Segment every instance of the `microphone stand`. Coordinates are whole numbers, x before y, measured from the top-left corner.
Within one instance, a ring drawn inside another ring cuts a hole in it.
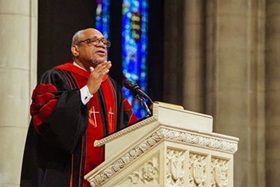
[[[142,104],[143,104],[145,109],[147,113],[147,117],[151,116],[152,114],[151,110],[149,108],[143,98],[141,97],[137,94],[136,97],[136,99],[140,100]]]

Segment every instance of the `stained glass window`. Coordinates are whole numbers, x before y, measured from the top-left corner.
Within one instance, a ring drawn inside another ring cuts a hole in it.
[[[147,0],[123,0],[122,5],[122,25],[122,68],[124,76],[129,80],[139,85],[140,89],[146,92],[147,88],[147,67],[146,63],[147,59],[147,37],[148,7]],[[107,39],[109,35],[109,19],[110,15],[108,9],[110,2],[109,0],[97,0],[96,19],[96,28],[102,32]],[[132,106],[134,111],[139,118],[145,117],[147,115],[145,110],[142,104],[139,100],[134,97],[130,91],[124,88],[123,91],[125,96],[129,101]]]
[[[102,32],[105,38],[108,38],[109,36],[109,20],[110,16],[109,11],[110,0],[96,0],[97,5],[96,12],[96,29]]]
[[[147,85],[147,65],[146,67],[147,46],[147,1],[143,0],[137,0],[139,1],[131,0],[123,0],[122,19],[122,60],[123,72],[126,78],[138,84],[143,91],[146,91]],[[124,93],[132,105],[138,117],[143,117],[147,114],[144,109],[139,100],[135,99],[128,90],[124,89]]]

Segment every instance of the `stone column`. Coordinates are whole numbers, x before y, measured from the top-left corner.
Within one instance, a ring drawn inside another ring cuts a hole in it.
[[[205,75],[204,69],[205,69],[205,50],[204,25],[204,14],[205,16],[204,7],[204,1],[200,0],[187,0],[184,4],[183,26],[184,34],[182,39],[183,41],[183,65],[182,67],[184,71],[183,76],[183,105],[186,109],[198,112],[204,113],[204,87],[205,83],[204,79]]]
[[[164,83],[163,90],[163,95],[164,101],[176,104],[182,105],[183,75],[183,36],[184,38],[183,29],[183,22],[184,2],[186,0],[165,0],[164,3],[164,34],[164,68],[163,79]]]
[[[266,83],[266,147],[266,181],[268,187],[275,187],[279,186],[280,180],[279,175],[280,177],[280,134],[280,78],[280,27],[279,23],[280,17],[280,1],[276,0],[267,0],[266,19]]]
[[[264,129],[264,66],[264,17],[265,5],[263,0],[238,0],[232,1],[216,0],[214,1],[207,1],[207,52],[207,67],[206,80],[207,88],[206,92],[207,96],[207,113],[213,115],[214,119],[214,131],[219,133],[236,136],[240,138],[239,149],[235,157],[234,173],[235,179],[234,187],[242,187],[246,186],[265,187],[265,169],[264,160],[265,156]]]
[[[0,44],[1,42],[0,53],[1,58],[0,65],[0,83],[1,87],[0,96],[1,99],[0,104],[0,157],[0,186],[7,186],[11,187],[15,186],[19,186],[19,183],[24,146],[29,119],[29,108],[31,91],[35,85],[36,80],[37,37],[37,0],[24,0],[22,1],[0,1]]]

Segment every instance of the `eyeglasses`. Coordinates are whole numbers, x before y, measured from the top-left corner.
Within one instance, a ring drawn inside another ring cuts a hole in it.
[[[88,43],[87,44],[87,45],[92,46],[97,45],[101,42],[105,45],[107,46],[105,47],[109,47],[111,46],[111,42],[105,39],[106,38],[100,38],[94,37],[92,38],[86,39],[78,42],[78,44],[80,44],[84,42]]]

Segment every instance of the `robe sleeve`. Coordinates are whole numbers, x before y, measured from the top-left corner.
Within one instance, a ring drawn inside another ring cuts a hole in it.
[[[43,75],[40,82],[33,93],[32,99],[32,103],[30,108],[32,117],[32,122],[37,132],[42,139],[41,141],[44,147],[48,147],[47,151],[50,152],[62,151],[70,153],[74,151],[75,147],[85,132],[88,121],[88,112],[87,107],[81,101],[80,90],[77,88],[71,88],[69,82],[66,78],[61,70],[50,70]],[[46,153],[42,154],[46,156]]]

